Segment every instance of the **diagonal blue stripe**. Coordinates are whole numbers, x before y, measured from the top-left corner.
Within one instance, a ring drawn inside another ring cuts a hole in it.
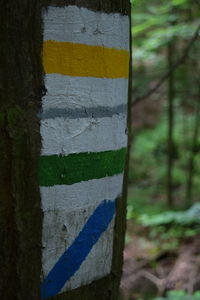
[[[115,201],[108,200],[104,200],[95,210],[86,223],[79,234],[69,248],[67,249],[54,266],[42,283],[41,288],[41,298],[44,299],[54,296],[62,289],[65,284],[75,273],[80,267],[82,263],[86,258],[93,247],[99,239],[101,235],[107,228],[113,217],[115,213]]]

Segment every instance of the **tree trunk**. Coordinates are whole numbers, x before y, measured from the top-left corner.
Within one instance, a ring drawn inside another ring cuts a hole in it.
[[[0,60],[0,77],[1,82],[0,97],[0,200],[0,267],[2,275],[0,281],[0,300],[35,300],[39,299],[88,300],[117,300],[119,285],[121,275],[125,228],[127,171],[128,154],[127,147],[127,124],[130,129],[130,109],[127,117],[127,109],[129,66],[130,5],[128,0],[102,1],[70,0],[34,1],[22,0],[2,0],[0,7],[0,37],[1,41]]]
[[[185,204],[185,208],[189,208],[193,203],[193,181],[195,165],[195,160],[197,152],[198,144],[199,129],[200,123],[200,118],[199,120],[200,114],[200,106],[199,102],[197,102],[196,107],[196,113],[194,123],[193,137],[192,138],[190,153],[188,164],[187,173],[186,191]]]
[[[0,299],[7,300],[39,299],[39,290],[41,266],[41,226],[42,214],[40,206],[40,198],[39,187],[36,180],[37,172],[37,158],[40,153],[40,145],[39,122],[35,115],[39,109],[43,83],[42,74],[42,67],[40,55],[42,43],[40,8],[39,1],[18,0],[14,1],[8,0],[2,0],[0,6],[0,86],[0,208],[0,268],[1,272],[0,283]]]
[[[174,125],[174,106],[175,86],[174,73],[173,71],[169,77],[168,86],[168,135],[168,139],[167,166],[167,203],[169,207],[173,207],[174,203],[173,194],[173,171],[174,151],[174,141],[173,137]],[[169,45],[168,46],[168,64],[169,70],[173,68],[172,67],[174,63],[174,54],[175,48],[174,41],[170,41]]]

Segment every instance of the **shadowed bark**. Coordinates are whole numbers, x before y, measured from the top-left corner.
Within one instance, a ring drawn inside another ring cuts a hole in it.
[[[42,41],[41,29],[40,2],[36,0],[30,1],[26,0],[6,1],[2,0],[0,6],[0,130],[0,245],[0,268],[1,272],[0,281],[0,300],[34,300],[39,299],[39,291],[41,263],[41,221],[42,217],[40,205],[39,189],[36,178],[37,174],[37,158],[40,152],[40,144],[39,123],[35,115],[39,110],[43,84],[41,59],[40,57]]]

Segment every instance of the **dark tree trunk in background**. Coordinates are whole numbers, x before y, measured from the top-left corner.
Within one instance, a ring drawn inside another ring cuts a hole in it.
[[[167,162],[167,203],[169,207],[173,207],[173,163],[174,157],[173,159],[174,153],[174,143],[173,139],[174,119],[174,104],[175,86],[174,73],[173,71],[169,77],[168,86],[168,148],[167,155],[168,153]],[[174,45],[174,41],[171,41],[168,46],[168,66],[169,70],[173,68],[172,67],[174,63],[174,52],[175,48]]]
[[[56,6],[75,5],[86,7],[90,9],[107,12],[119,12],[126,15],[130,15],[130,5],[128,0],[67,0],[53,1],[25,0],[1,0],[0,9],[0,137],[0,266],[1,273],[0,280],[0,300],[40,300],[41,250],[42,215],[40,193],[37,178],[38,159],[41,147],[40,129],[37,114],[40,109],[43,90],[43,70],[41,58],[42,40],[42,6],[52,5]],[[52,299],[75,300],[117,300],[122,266],[122,254],[124,245],[126,202],[126,186],[127,178],[125,178],[123,197],[117,204],[112,270],[110,274],[105,278],[95,281],[90,284],[52,298]],[[127,175],[127,166],[125,172]]]
[[[198,152],[198,138],[199,134],[200,118],[200,107],[199,100],[197,100],[196,109],[196,113],[194,123],[193,136],[192,138],[191,147],[189,159],[187,171],[188,177],[187,175],[186,191],[185,208],[189,208],[192,204],[193,200],[192,202],[193,180],[194,176],[195,160],[196,155]]]
[[[185,204],[185,208],[189,208],[195,201],[195,199],[193,199],[195,187],[194,186],[194,181],[196,174],[196,168],[195,161],[199,152],[199,144],[198,139],[199,141],[200,118],[200,90],[199,86],[200,86],[199,78],[200,70],[200,66],[197,60],[196,54],[199,50],[199,43],[196,42],[191,52],[190,57],[188,57],[188,64],[193,67],[189,69],[188,76],[188,86],[190,87],[189,92],[187,97],[188,101],[192,106],[194,110],[194,123],[191,138],[188,142],[190,147],[189,149],[188,168],[186,168],[186,187]],[[187,146],[188,148],[188,143]]]

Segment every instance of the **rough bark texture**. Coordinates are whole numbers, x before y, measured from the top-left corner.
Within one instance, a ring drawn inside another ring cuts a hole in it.
[[[16,0],[2,0],[0,6],[0,41],[1,45],[0,52],[0,245],[0,268],[1,272],[0,283],[0,300],[16,300],[39,299],[40,272],[41,268],[40,258],[41,246],[41,216],[39,188],[36,181],[37,173],[37,160],[40,150],[40,144],[39,125],[36,114],[40,106],[40,101],[42,90],[42,68],[40,56],[42,40],[41,30],[40,1]]]
[[[2,276],[0,278],[0,300],[35,300],[40,299],[39,295],[41,264],[41,239],[42,217],[39,187],[37,183],[37,164],[41,146],[40,142],[39,125],[37,114],[40,108],[40,101],[44,89],[43,84],[41,55],[42,37],[41,10],[48,5],[61,5],[72,4],[107,12],[117,12],[130,15],[130,4],[128,0],[106,1],[102,0],[86,1],[82,0],[56,1],[22,0],[2,0],[0,6],[0,38],[1,42],[0,55],[0,186],[0,268]],[[117,300],[123,259],[122,255],[124,243],[125,225],[127,175],[125,175],[123,198],[118,199],[115,229],[112,271],[109,276],[77,289],[57,296],[51,299],[76,300]],[[127,166],[124,174],[127,173]]]

